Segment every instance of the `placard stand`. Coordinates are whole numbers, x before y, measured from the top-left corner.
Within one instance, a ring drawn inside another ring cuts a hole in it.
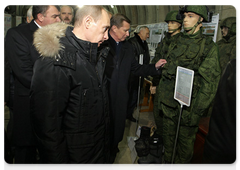
[[[181,118],[182,113],[183,105],[190,106],[192,90],[193,81],[194,75],[194,71],[183,67],[178,66],[177,69],[176,79],[175,86],[174,99],[178,101],[180,104],[181,105],[179,117],[177,127],[174,146],[172,157],[172,163],[173,163],[175,158],[176,148],[179,131],[180,124]]]
[[[137,122],[136,130],[137,132],[139,119],[140,113],[140,98],[141,84],[141,76],[139,76],[139,80],[138,93],[137,108],[137,115],[138,113],[137,117],[137,121],[136,124]],[[139,64],[142,65],[143,65],[143,54],[140,54],[139,57]]]

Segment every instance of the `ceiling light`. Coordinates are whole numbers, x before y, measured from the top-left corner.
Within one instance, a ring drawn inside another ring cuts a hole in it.
[[[77,5],[80,9],[81,8],[83,7],[83,3],[82,2],[78,2]]]

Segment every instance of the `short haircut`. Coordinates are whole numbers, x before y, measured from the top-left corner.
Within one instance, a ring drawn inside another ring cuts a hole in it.
[[[81,24],[81,23],[84,18],[85,17],[89,15],[93,18],[96,23],[101,17],[102,15],[102,10],[105,10],[102,6],[94,5],[93,6],[89,5],[84,5],[86,6],[80,7],[78,8],[76,12],[75,19],[75,25]]]
[[[72,11],[73,16],[74,14],[74,10],[71,6],[67,5],[63,5],[59,7],[61,8],[60,9],[61,11],[62,7],[69,7]]]
[[[27,11],[27,17],[30,18],[31,18],[32,14],[32,10],[33,6],[30,6],[28,10]]]
[[[110,28],[114,25],[118,27],[116,28],[118,28],[122,27],[123,23],[122,25],[123,21],[125,21],[130,24],[131,24],[130,18],[129,20],[125,15],[121,14],[115,14],[115,16],[114,14],[110,20]]]
[[[141,33],[139,32],[143,29],[148,29],[148,30],[150,29],[146,26],[140,26],[136,31],[136,33]]]
[[[32,14],[34,19],[37,19],[37,15],[40,13],[44,15],[45,15],[47,10],[49,9],[50,5],[37,5],[39,6],[33,5]],[[58,10],[59,12],[60,10],[59,6],[55,5],[54,5]]]

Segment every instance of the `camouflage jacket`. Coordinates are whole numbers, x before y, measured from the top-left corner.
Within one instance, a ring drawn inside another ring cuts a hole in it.
[[[220,64],[220,65],[222,72],[223,72],[228,62],[232,59],[236,59],[236,35],[235,35],[231,37],[227,40],[224,38],[223,38],[217,42],[217,44],[219,47]]]
[[[155,63],[160,59],[166,59],[166,58],[168,54],[172,49],[173,46],[174,48],[177,39],[182,35],[182,32],[181,32],[177,34],[173,36],[172,37],[169,33],[165,33],[165,37],[164,38],[161,42],[160,44],[156,49],[155,56],[151,62],[151,63]],[[160,78],[161,75],[157,76],[153,76],[152,84],[153,86],[157,86],[159,84]]]
[[[194,70],[194,80],[192,94],[191,105],[187,112],[183,112],[182,117],[186,117],[189,122],[191,118],[190,114],[196,114],[200,116],[207,110],[214,98],[216,93],[217,88],[221,73],[219,59],[218,46],[214,43],[210,37],[205,37],[202,33],[202,28],[198,32],[192,35],[188,35],[187,33],[183,33],[177,40],[177,41],[169,52],[166,58],[167,62],[162,70],[162,77],[158,86],[159,96],[158,95],[159,107],[160,107],[162,103],[167,106],[173,108],[173,109],[179,107],[179,103],[174,99],[174,92],[176,76],[176,72],[177,66],[179,66]],[[175,116],[173,115],[165,115],[168,116]]]

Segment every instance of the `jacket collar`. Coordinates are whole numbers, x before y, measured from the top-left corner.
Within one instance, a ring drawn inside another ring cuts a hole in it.
[[[96,63],[97,61],[97,55],[98,43],[90,43],[92,42],[82,40],[76,37],[74,33],[72,32],[74,28],[69,26],[66,31],[66,36],[72,45],[79,51],[81,55],[84,55],[87,59],[88,60],[92,63]]]
[[[29,25],[30,25],[30,30],[34,32],[38,29],[38,27],[34,22],[34,20],[32,20]]]
[[[183,37],[193,39],[203,38],[202,37],[203,34],[202,33],[203,31],[202,26],[196,33],[192,34],[188,34],[187,32],[183,32]]]

